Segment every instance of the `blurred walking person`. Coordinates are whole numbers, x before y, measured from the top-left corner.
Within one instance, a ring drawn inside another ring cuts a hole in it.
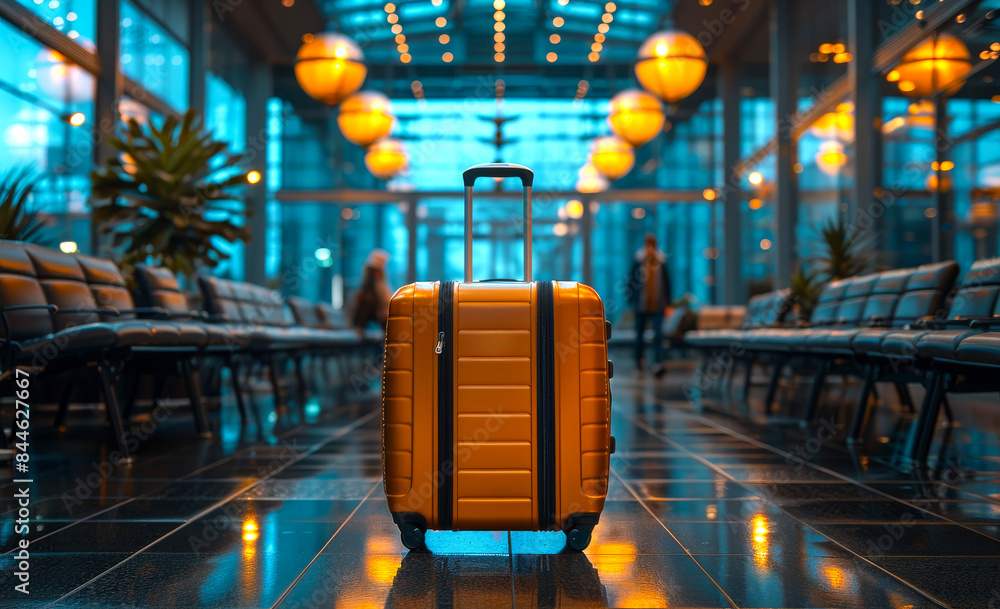
[[[663,348],[663,334],[662,330],[664,315],[670,311],[670,280],[666,264],[666,254],[657,248],[657,237],[649,232],[645,237],[643,247],[636,252],[628,284],[628,294],[635,317],[636,336],[634,354],[636,370],[641,372],[645,367],[647,347],[643,336],[648,323],[652,323],[654,340],[654,366],[650,366],[660,377],[665,371],[661,364]]]
[[[389,254],[384,250],[377,248],[371,251],[364,264],[361,285],[354,297],[352,323],[359,333],[363,334],[370,324],[374,322],[384,331],[386,326],[389,301],[392,295],[392,291],[386,279],[385,266],[389,259]]]

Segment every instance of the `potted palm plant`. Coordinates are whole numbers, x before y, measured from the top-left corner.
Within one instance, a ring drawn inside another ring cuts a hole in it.
[[[150,122],[142,125],[133,119],[128,120],[122,137],[108,140],[120,153],[107,159],[103,167],[92,172],[93,219],[102,232],[111,236],[111,245],[118,254],[120,267],[129,275],[135,264],[147,262],[168,268],[178,274],[190,277],[203,268],[213,268],[229,257],[218,242],[249,241],[251,234],[244,221],[248,214],[237,186],[246,182],[245,175],[239,165],[244,155],[227,152],[227,143],[213,139],[212,133],[205,131],[196,113],[189,111],[181,117],[167,117],[159,129]]]
[[[853,276],[866,271],[871,265],[872,259],[867,249],[870,244],[870,238],[858,227],[853,228],[848,227],[843,218],[839,217],[835,219],[830,219],[819,227],[819,234],[821,242],[825,248],[824,252],[812,258],[817,267],[817,271],[829,280],[838,280]]]
[[[872,257],[869,252],[870,238],[859,228],[850,228],[841,217],[830,219],[818,227],[818,236],[823,249],[808,260],[812,268],[800,264],[790,281],[790,287],[796,318],[801,322],[807,322],[826,283],[860,274],[870,269],[872,265]]]
[[[39,180],[30,167],[26,167],[9,169],[0,179],[0,239],[30,242],[42,242],[42,232],[44,228],[44,217],[39,211],[31,209],[30,204],[31,195]]]

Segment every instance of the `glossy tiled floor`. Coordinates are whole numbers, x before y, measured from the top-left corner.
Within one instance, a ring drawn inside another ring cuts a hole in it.
[[[856,459],[823,432],[696,413],[689,404],[658,399],[684,380],[680,372],[658,386],[625,373],[615,382],[614,432],[618,439],[609,500],[591,545],[584,554],[561,553],[562,533],[428,533],[428,552],[406,553],[389,518],[381,488],[377,402],[373,399],[305,426],[279,425],[261,441],[240,435],[227,403],[217,440],[201,443],[191,437],[189,420],[180,414],[144,443],[133,468],[107,468],[95,455],[97,426],[69,438],[45,440],[37,449],[30,598],[11,593],[12,486],[0,486],[2,517],[1,607],[428,607],[993,607],[1000,606],[1000,468],[955,468],[932,475],[904,473],[875,459]]]

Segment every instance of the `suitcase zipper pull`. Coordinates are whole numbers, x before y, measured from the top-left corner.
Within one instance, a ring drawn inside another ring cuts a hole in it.
[[[443,352],[444,341],[445,337],[445,332],[441,331],[438,336],[438,341],[435,348],[435,353],[439,355]]]

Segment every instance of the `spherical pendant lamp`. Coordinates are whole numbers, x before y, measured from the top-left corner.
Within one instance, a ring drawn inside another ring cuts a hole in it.
[[[591,194],[601,192],[605,190],[609,187],[609,183],[592,163],[588,162],[578,171],[578,180],[575,187],[578,192],[587,194]]]
[[[633,146],[639,147],[655,138],[662,130],[665,119],[662,104],[658,98],[644,90],[636,89],[630,89],[619,92],[611,100],[609,106],[609,124],[614,133]]]
[[[816,137],[824,139],[835,139],[848,142],[854,139],[854,125],[853,104],[848,102],[837,105],[836,111],[823,114],[809,127],[809,132]]]
[[[391,138],[384,138],[373,143],[368,149],[365,156],[365,164],[369,171],[376,177],[384,181],[391,179],[405,169],[408,164],[409,158],[402,141]]]
[[[389,98],[381,93],[373,91],[362,91],[354,94],[346,98],[340,105],[337,121],[339,127],[346,139],[359,146],[366,147],[390,133],[394,119],[391,113]]]
[[[615,136],[605,136],[594,140],[591,148],[590,161],[604,178],[613,181],[625,176],[634,166],[635,157],[633,148],[625,141]]]
[[[315,35],[299,48],[294,69],[296,78],[303,90],[312,97],[327,104],[335,105],[360,88],[367,74],[363,53],[353,40],[346,36],[335,33],[323,33]]]
[[[707,70],[708,60],[703,47],[694,36],[679,30],[671,30],[656,32],[648,38],[639,49],[635,71],[637,77],[643,87],[668,103],[673,103],[687,97],[697,89],[703,81]]]
[[[816,164],[821,171],[826,174],[832,176],[837,175],[841,169],[847,162],[847,156],[844,151],[844,146],[840,142],[834,141],[828,141],[822,143],[815,157]]]
[[[946,33],[934,34],[930,39],[905,54],[896,68],[900,78],[896,83],[901,92],[912,98],[921,98],[930,95],[939,89],[957,80],[971,69],[970,54],[964,42],[956,36]],[[950,95],[958,91],[964,83],[964,79],[944,93]]]

